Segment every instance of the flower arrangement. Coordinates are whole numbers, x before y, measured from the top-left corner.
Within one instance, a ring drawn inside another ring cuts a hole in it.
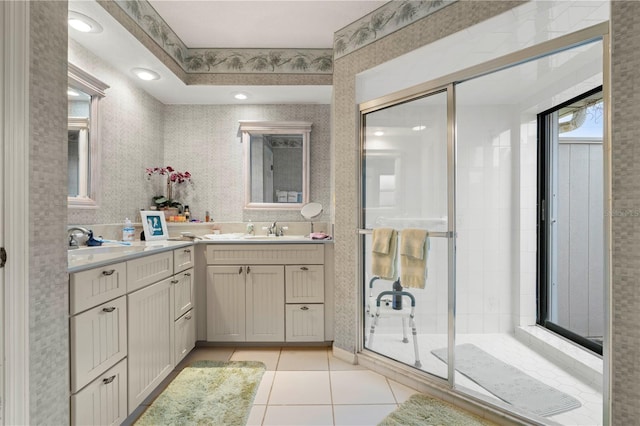
[[[162,175],[167,177],[166,190],[166,195],[153,196],[153,202],[159,209],[171,207],[181,207],[181,203],[172,199],[172,195],[173,191],[172,184],[178,184],[191,183],[191,175],[189,171],[181,172],[177,171],[170,166],[164,167],[146,168],[147,179],[150,180],[152,175]]]

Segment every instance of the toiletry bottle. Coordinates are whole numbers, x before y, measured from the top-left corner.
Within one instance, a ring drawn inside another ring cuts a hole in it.
[[[184,213],[185,221],[188,222],[190,221],[190,214],[189,207],[190,206],[186,205],[184,207]]]
[[[210,212],[208,211],[206,211],[205,216],[205,222],[210,222]]]
[[[125,224],[123,230],[123,235],[122,240],[128,242],[134,241],[134,234],[135,230],[133,226],[131,221],[127,218],[125,220]]]

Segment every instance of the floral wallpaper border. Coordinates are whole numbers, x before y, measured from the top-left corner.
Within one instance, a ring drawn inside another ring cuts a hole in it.
[[[115,0],[115,3],[187,73],[229,73],[236,74],[240,73],[317,74],[333,74],[333,49],[264,49],[188,48],[150,4],[145,0]]]
[[[422,1],[405,0],[401,1],[391,1],[372,12],[335,33],[334,38],[334,59],[337,59],[363,47],[447,6],[459,0],[426,0]]]
[[[188,48],[150,4],[147,0],[112,0],[121,9],[187,73],[254,74],[320,74],[331,75],[333,71],[333,61],[380,39],[412,23],[459,0],[414,0],[390,1],[379,8],[335,33],[333,48],[321,49],[262,49]]]

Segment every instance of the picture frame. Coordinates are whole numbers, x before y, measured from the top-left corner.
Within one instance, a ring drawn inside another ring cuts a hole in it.
[[[145,236],[145,240],[147,241],[168,240],[168,231],[165,216],[163,211],[158,210],[152,211],[140,211],[143,229]]]

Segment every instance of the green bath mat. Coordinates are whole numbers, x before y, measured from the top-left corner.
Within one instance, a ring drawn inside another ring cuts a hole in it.
[[[251,361],[224,362],[218,361],[197,361],[185,367],[140,417],[134,425],[246,425],[255,395],[266,367],[263,363]]]
[[[386,417],[378,426],[449,426],[453,425],[458,426],[494,426],[495,424],[472,414],[441,400],[422,394],[414,394],[397,409]]]

